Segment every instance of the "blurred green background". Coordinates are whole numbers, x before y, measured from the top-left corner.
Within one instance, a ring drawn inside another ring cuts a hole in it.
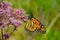
[[[42,34],[39,32],[32,32],[34,33],[26,31],[25,28],[24,28],[26,23],[24,23],[19,27],[17,29],[12,35],[9,39],[6,40],[60,40],[60,16],[59,18],[60,14],[60,0],[7,0],[8,1],[11,2],[13,8],[18,8],[18,9],[22,8],[27,11],[27,14],[30,15],[30,10],[32,10],[32,12],[35,18],[37,19],[45,25],[47,33],[46,31],[46,34]],[[6,1],[6,0],[3,0],[5,1]]]

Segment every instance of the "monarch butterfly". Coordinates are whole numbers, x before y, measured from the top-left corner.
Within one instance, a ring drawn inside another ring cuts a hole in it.
[[[29,18],[29,19],[26,24],[25,28],[30,31],[32,32],[36,31],[36,30],[41,32],[44,33],[46,32],[43,24],[42,24],[35,18],[31,15]]]

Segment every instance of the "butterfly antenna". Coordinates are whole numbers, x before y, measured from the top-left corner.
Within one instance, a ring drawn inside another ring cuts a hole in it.
[[[30,13],[29,19],[33,18],[33,14],[31,10]]]

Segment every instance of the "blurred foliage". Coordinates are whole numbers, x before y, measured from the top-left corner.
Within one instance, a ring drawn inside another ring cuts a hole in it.
[[[32,12],[35,18],[36,18],[43,23],[46,27],[46,28],[50,26],[48,26],[49,24],[52,20],[57,14],[60,14],[60,0],[7,0],[7,1],[11,2],[13,8],[20,8],[18,9],[22,8],[27,11],[27,14],[30,15],[30,10],[32,10]],[[19,27],[17,31],[12,34],[12,37],[16,38],[14,39],[17,40],[41,40],[42,35],[43,35],[45,34],[40,34],[40,32],[35,33],[37,34],[34,33],[34,35],[30,35],[25,29],[24,26],[25,28],[25,24],[23,24],[23,25]],[[45,39],[42,40],[60,40],[60,18],[58,18],[58,19],[54,24],[45,38]],[[33,34],[33,33],[32,32],[32,34]],[[5,0],[5,1],[6,1],[6,0]]]

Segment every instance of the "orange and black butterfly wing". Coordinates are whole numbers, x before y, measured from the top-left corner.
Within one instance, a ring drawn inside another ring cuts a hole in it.
[[[36,29],[36,23],[35,25],[34,21],[30,20],[29,19],[26,25],[26,29],[30,31],[35,31]]]
[[[34,22],[35,20],[35,25],[37,26],[36,29],[39,30],[41,29],[41,24],[36,18],[32,18],[33,20]]]

